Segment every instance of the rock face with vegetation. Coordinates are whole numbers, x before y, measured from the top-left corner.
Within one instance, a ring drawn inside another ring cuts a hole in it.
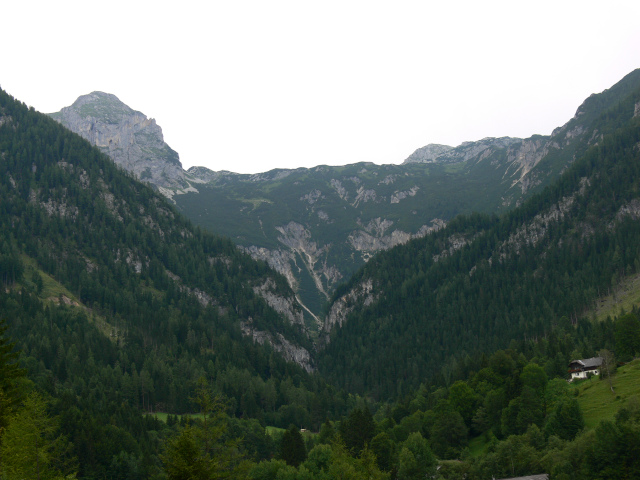
[[[634,72],[610,89],[589,98],[579,107],[574,118],[548,136],[537,135],[527,139],[507,138],[488,138],[458,146],[430,145],[419,149],[400,165],[378,165],[363,163],[338,167],[320,166],[308,169],[279,170],[253,175],[240,175],[227,172],[212,172],[200,166],[189,171],[206,182],[198,187],[199,193],[176,197],[178,207],[195,222],[229,236],[253,256],[264,260],[286,277],[304,305],[318,317],[324,316],[322,306],[333,293],[336,287],[377,253],[438,230],[459,213],[498,213],[511,209],[555,180],[585,150],[599,141],[611,125],[596,121],[606,109],[612,108],[638,84],[638,73]],[[331,311],[332,319],[342,316],[338,311]]]
[[[4,144],[0,145],[2,158],[2,204],[13,206],[0,215],[4,232],[13,232],[9,245],[24,235],[28,235],[28,252],[23,252],[66,288],[55,301],[84,308],[97,315],[116,314],[119,321],[102,323],[108,334],[131,346],[144,336],[146,345],[167,341],[168,322],[183,332],[173,332],[195,347],[221,351],[217,343],[222,332],[206,329],[222,329],[240,345],[236,353],[241,359],[243,347],[266,343],[284,358],[312,371],[311,345],[306,330],[303,311],[284,277],[237,249],[230,240],[204,233],[179,214],[162,195],[124,173],[111,160],[78,136],[40,114],[29,115],[13,104],[9,96],[2,92],[4,105],[0,111]],[[165,156],[142,162],[181,167],[176,154],[161,142],[161,133],[155,122],[119,103],[115,97],[97,93],[82,98],[62,114],[65,119],[93,119],[84,134],[112,153],[122,154],[121,145],[128,145],[130,154],[149,151],[156,147]],[[169,304],[192,303],[189,325],[183,324]],[[55,145],[40,151],[36,136],[59,139]],[[251,338],[242,342],[242,333]],[[59,225],[52,234],[51,224]]]
[[[143,113],[132,109],[120,101],[115,95],[96,91],[79,97],[72,105],[49,115],[64,126],[77,133],[102,150],[118,165],[135,174],[137,178],[157,186],[167,195],[187,191],[193,191],[192,180],[184,171],[180,162],[178,153],[171,149],[164,141],[162,130],[155,120],[147,118]]]
[[[176,202],[180,210],[195,222],[211,230],[228,236],[253,257],[264,261],[285,276],[308,314],[306,325],[313,330],[323,323],[323,307],[337,286],[377,253],[439,229],[457,214],[475,211],[487,213],[500,212],[519,204],[529,195],[540,191],[569,166],[578,155],[604,135],[593,122],[604,110],[618,101],[633,87],[636,75],[632,74],[608,90],[586,100],[571,120],[548,136],[536,136],[526,139],[488,138],[454,147],[433,144],[418,149],[401,165],[354,164],[341,167],[321,166],[309,169],[278,170],[252,175],[242,175],[224,171],[213,172],[203,167],[193,167],[184,173],[175,152],[163,143],[160,128],[151,120],[121,103],[114,96],[97,92],[79,98],[73,105],[52,116],[100,147],[119,164],[155,185]]]
[[[632,74],[615,86],[586,100],[571,120],[548,136],[537,135],[527,139],[503,137],[464,143],[457,147],[430,145],[418,149],[401,165],[352,164],[341,167],[322,166],[244,175],[226,171],[214,172],[204,167],[192,167],[185,173],[167,146],[164,155],[153,161],[144,156],[153,148],[142,148],[143,140],[151,137],[147,132],[160,130],[155,123],[105,94],[96,93],[79,98],[77,102],[53,116],[100,147],[117,162],[158,187],[167,196],[173,198],[181,212],[201,226],[229,237],[253,257],[264,261],[285,276],[308,313],[307,325],[313,329],[322,324],[323,306],[331,297],[336,287],[377,253],[438,230],[459,213],[498,213],[512,208],[556,179],[586,148],[598,142],[604,133],[593,123],[603,110],[618,102],[635,84],[637,75]],[[151,123],[137,133],[130,133],[144,123]]]

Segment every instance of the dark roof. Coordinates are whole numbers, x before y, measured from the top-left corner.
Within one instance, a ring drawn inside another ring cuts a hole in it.
[[[501,479],[499,480],[549,480],[549,478],[548,474],[540,474],[538,475],[533,475],[518,477],[509,478]]]
[[[592,368],[599,367],[602,365],[603,361],[602,357],[594,357],[586,359],[574,360],[570,362],[570,365],[576,363],[583,367],[584,368]]]

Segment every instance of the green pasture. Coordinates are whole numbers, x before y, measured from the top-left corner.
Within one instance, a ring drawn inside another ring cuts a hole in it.
[[[577,399],[583,414],[586,428],[594,428],[603,420],[614,420],[615,415],[619,408],[625,405],[631,397],[636,396],[640,397],[640,358],[623,366],[618,368],[616,373],[612,377],[613,393],[611,390],[609,381],[598,376],[577,383],[575,387],[578,392]]]

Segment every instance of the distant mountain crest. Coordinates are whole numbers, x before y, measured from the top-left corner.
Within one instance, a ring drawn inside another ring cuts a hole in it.
[[[439,157],[453,149],[451,146],[438,144],[428,144],[426,146],[416,149],[413,154],[408,157],[402,164],[413,163],[428,163],[436,161]]]
[[[498,149],[507,148],[523,140],[518,138],[504,137],[497,138],[491,137],[487,137],[478,141],[467,141],[462,143],[457,147],[435,144],[430,144],[424,147],[418,149],[403,162],[403,164],[420,163],[454,163],[467,161],[478,157],[484,154],[492,153]]]

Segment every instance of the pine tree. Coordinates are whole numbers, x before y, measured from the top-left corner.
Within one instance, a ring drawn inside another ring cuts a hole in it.
[[[340,425],[339,432],[346,446],[353,454],[357,454],[364,449],[365,445],[369,444],[375,435],[375,423],[368,407],[354,409],[344,421]]]
[[[297,467],[306,459],[307,454],[303,439],[301,434],[297,427],[292,424],[287,431],[283,435],[280,448],[280,457],[288,464]]]

